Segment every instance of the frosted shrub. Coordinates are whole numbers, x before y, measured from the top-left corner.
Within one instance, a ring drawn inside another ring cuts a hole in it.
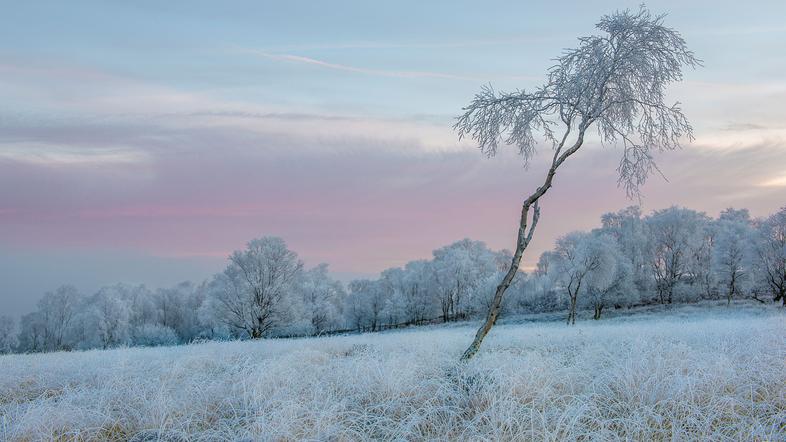
[[[155,324],[144,324],[135,330],[133,338],[134,345],[145,346],[153,346],[176,345],[178,342],[178,338],[175,332],[172,328]]]

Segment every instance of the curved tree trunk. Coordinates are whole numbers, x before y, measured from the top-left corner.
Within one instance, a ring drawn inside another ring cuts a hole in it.
[[[540,211],[536,198],[534,204],[534,211],[531,226],[527,232],[527,223],[529,208],[529,204],[525,203],[522,209],[517,246],[510,267],[502,281],[497,288],[491,305],[484,323],[478,330],[472,343],[466,350],[460,360],[469,360],[477,353],[483,340],[496,321],[500,312],[503,295],[512,282],[519,268],[523,253],[532,237],[535,227],[538,221]]]
[[[460,360],[465,361],[470,359],[477,353],[483,340],[495,323],[499,315],[504,294],[518,271],[523,253],[530,242],[539,218],[540,212],[538,201],[551,187],[557,169],[566,159],[577,151],[583,145],[583,139],[586,129],[595,120],[589,119],[582,121],[579,126],[579,131],[575,143],[562,153],[562,148],[570,133],[570,126],[566,131],[560,143],[556,148],[552,163],[543,184],[523,202],[516,247],[509,269],[497,288],[485,321],[478,330],[473,341],[463,354]],[[527,229],[530,206],[534,209],[531,226]]]

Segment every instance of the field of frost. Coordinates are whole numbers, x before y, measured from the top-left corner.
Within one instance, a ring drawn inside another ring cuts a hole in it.
[[[730,307],[708,304],[653,311],[595,321],[582,320],[573,328],[559,322],[508,321],[495,328],[478,356],[467,365],[456,362],[473,334],[475,324],[419,328],[387,333],[305,339],[207,343],[179,347],[123,349],[49,354],[0,356],[0,440],[201,440],[620,440],[786,440],[786,310],[774,306],[739,303]]]

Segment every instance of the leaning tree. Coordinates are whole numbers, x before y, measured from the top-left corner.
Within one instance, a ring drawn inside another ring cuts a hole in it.
[[[618,166],[619,183],[630,196],[635,195],[650,173],[657,169],[653,157],[653,152],[678,149],[683,138],[693,140],[692,129],[678,103],[665,105],[665,90],[670,83],[681,80],[683,66],[696,67],[701,63],[688,48],[680,33],[663,25],[664,14],[653,16],[643,5],[638,11],[619,11],[603,17],[596,26],[603,34],[579,38],[578,47],[564,52],[548,72],[545,85],[532,91],[497,92],[490,86],[482,88],[457,120],[455,126],[460,138],[471,137],[487,157],[495,156],[500,144],[515,145],[526,166],[535,155],[539,137],[552,145],[553,155],[543,183],[523,200],[516,247],[509,269],[497,289],[485,321],[461,358],[466,361],[474,356],[499,315],[503,296],[518,271],[523,252],[530,242],[540,215],[539,201],[551,187],[558,168],[582,147],[588,134],[596,130],[602,144],[621,144],[622,156]]]

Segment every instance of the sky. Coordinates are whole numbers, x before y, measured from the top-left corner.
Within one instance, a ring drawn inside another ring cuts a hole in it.
[[[453,120],[481,86],[491,83],[497,89],[533,88],[540,83],[553,58],[576,43],[577,36],[592,34],[600,16],[618,9],[637,8],[639,1],[525,1],[389,1],[135,2],[6,2],[0,23],[0,314],[30,312],[43,293],[67,282],[88,293],[115,281],[165,287],[187,279],[200,281],[223,269],[228,255],[254,237],[281,235],[309,266],[325,261],[341,279],[378,274],[383,269],[430,256],[431,250],[466,237],[482,240],[494,249],[513,248],[521,200],[543,177],[548,145],[526,170],[512,148],[489,160],[452,130]],[[726,207],[748,207],[755,216],[767,215],[786,203],[786,1],[650,1],[650,10],[669,13],[665,23],[679,30],[705,65],[668,90],[671,101],[679,100],[696,131],[696,140],[679,151],[657,157],[665,178],[651,177],[639,202],[645,212],[678,204],[715,215]],[[591,142],[561,169],[542,205],[541,222],[523,264],[530,267],[560,234],[598,226],[600,215],[633,204],[615,184],[619,149]]]

